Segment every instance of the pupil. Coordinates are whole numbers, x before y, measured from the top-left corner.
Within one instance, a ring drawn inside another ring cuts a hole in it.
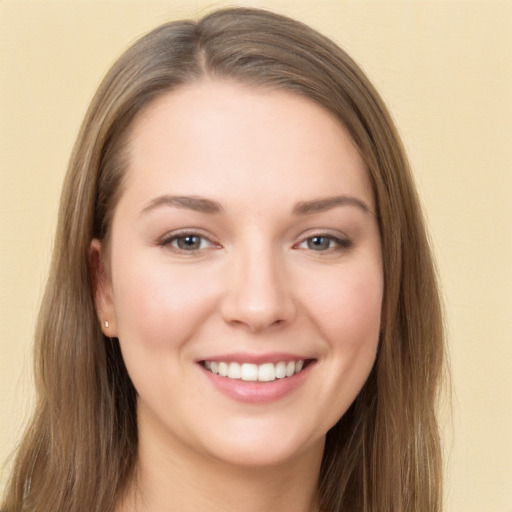
[[[178,240],[178,246],[182,249],[196,249],[199,247],[200,243],[199,237],[193,235],[189,235],[189,236],[180,237]]]
[[[330,242],[329,238],[325,237],[311,237],[313,238],[309,239],[308,244],[309,248],[315,250],[320,250],[329,249],[330,246]]]

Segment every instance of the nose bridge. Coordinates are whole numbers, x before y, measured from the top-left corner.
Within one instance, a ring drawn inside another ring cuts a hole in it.
[[[286,278],[286,266],[283,253],[270,242],[262,240],[260,236],[255,236],[238,247],[234,251],[227,296],[226,296],[223,310],[226,321],[237,324],[244,325],[252,331],[258,331],[268,327],[290,321],[294,312],[293,301],[290,284]]]

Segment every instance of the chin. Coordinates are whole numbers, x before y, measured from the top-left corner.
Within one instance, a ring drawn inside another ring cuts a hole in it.
[[[323,453],[325,435],[314,435],[300,434],[289,429],[285,430],[275,428],[273,431],[257,430],[250,436],[250,431],[246,430],[239,434],[221,438],[212,446],[213,437],[209,437],[209,447],[205,447],[215,459],[230,465],[242,468],[261,468],[283,466],[303,457],[315,456],[320,458]]]

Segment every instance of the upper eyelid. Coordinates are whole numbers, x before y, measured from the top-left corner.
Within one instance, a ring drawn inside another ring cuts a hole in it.
[[[334,242],[334,246],[325,251],[319,251],[319,253],[326,253],[338,250],[349,249],[354,245],[353,239],[346,234],[337,230],[328,230],[314,229],[307,231],[300,236],[299,240],[295,243],[293,247],[299,249],[301,245],[305,243],[308,240],[317,237],[324,237],[329,239]]]
[[[197,255],[208,250],[220,248],[220,245],[211,239],[211,237],[202,234],[196,230],[184,230],[180,231],[170,232],[159,239],[157,245],[159,248],[171,251],[178,255],[189,256]],[[177,246],[177,240],[181,238],[185,238],[188,236],[193,236],[207,241],[206,247],[202,247],[191,249],[183,249]]]
[[[183,228],[175,230],[166,233],[157,240],[159,244],[167,243],[179,237],[192,236],[197,236],[206,239],[212,244],[221,245],[219,241],[214,238],[211,234],[205,232],[200,228]],[[327,229],[314,229],[314,228],[306,231],[296,238],[294,245],[302,243],[309,238],[318,237],[327,237],[335,240],[347,242],[352,242],[352,239],[345,233],[339,230]]]
[[[311,229],[302,233],[298,238],[301,242],[309,238],[323,236],[343,240],[349,240],[351,239],[347,234],[342,231],[334,229]]]
[[[185,228],[184,229],[180,229],[168,232],[159,238],[159,241],[162,242],[169,241],[177,238],[189,236],[197,236],[206,239],[212,243],[216,243],[212,240],[212,236],[203,232],[200,228]]]
[[[339,237],[331,235],[323,234],[319,234],[317,235],[313,235],[305,237],[300,240],[294,245],[296,246],[301,245],[305,242],[313,238],[326,238],[332,241],[333,241],[340,246],[343,246],[352,245],[352,241],[350,239],[343,237]]]

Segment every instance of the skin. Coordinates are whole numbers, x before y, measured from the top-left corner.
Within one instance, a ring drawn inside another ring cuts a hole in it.
[[[137,117],[129,138],[129,161],[123,193],[114,213],[109,247],[93,240],[92,252],[99,264],[96,303],[105,334],[119,338],[127,369],[138,393],[139,461],[137,482],[133,484],[119,510],[185,511],[193,510],[304,511],[316,509],[315,495],[326,433],[356,398],[374,363],[380,330],[383,283],[380,240],[372,191],[364,165],[348,133],[331,114],[309,100],[289,92],[264,90],[227,82],[205,80],[170,93],[155,101]],[[259,403],[240,401],[219,391],[198,361],[232,353],[266,357],[283,352],[311,361],[298,386],[276,399]],[[171,201],[162,195],[208,199],[218,211],[197,211],[197,203]]]

